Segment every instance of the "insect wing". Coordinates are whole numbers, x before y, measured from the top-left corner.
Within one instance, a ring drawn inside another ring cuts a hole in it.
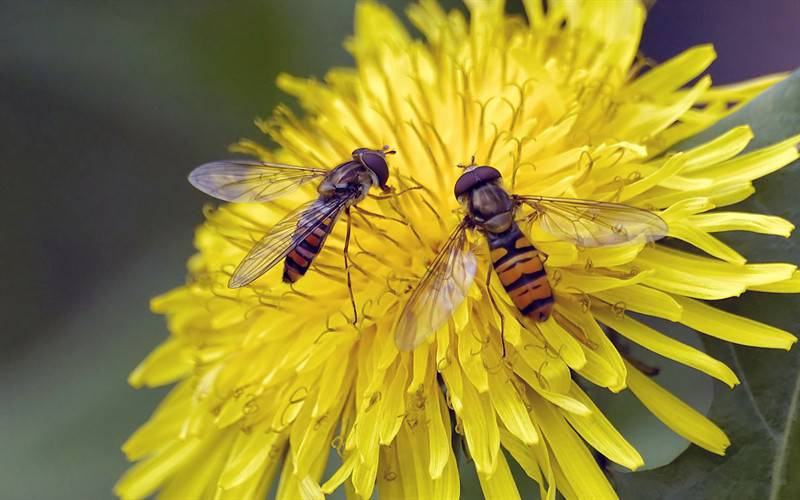
[[[308,182],[325,176],[328,172],[323,169],[245,160],[227,160],[207,163],[196,168],[189,175],[189,182],[202,192],[219,199],[230,202],[266,202],[287,194]]]
[[[669,229],[666,222],[658,216],[646,210],[622,204],[587,200],[533,196],[522,196],[514,195],[515,199],[528,205],[534,210],[535,219],[543,230],[550,234],[583,247],[596,247],[620,244],[636,239],[640,239],[649,242],[665,237]]]
[[[229,288],[237,288],[247,285],[265,273],[282,260],[301,242],[317,228],[324,224],[331,227],[351,197],[343,196],[326,199],[318,199],[308,202],[286,216],[271,229],[250,251],[234,272],[228,284]]]
[[[463,221],[452,233],[430,266],[405,305],[396,329],[395,338],[398,349],[405,351],[412,350],[441,327],[449,319],[453,312],[463,301],[476,273],[476,259],[471,250],[467,248],[466,226]]]

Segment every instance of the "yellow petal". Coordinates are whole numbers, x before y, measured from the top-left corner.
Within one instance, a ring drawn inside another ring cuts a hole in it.
[[[724,102],[738,102],[747,101],[771,86],[786,78],[787,73],[780,73],[762,76],[740,82],[714,87],[705,93],[699,102],[706,102],[718,100]]]
[[[462,329],[459,330],[459,335],[457,348],[458,358],[465,374],[470,381],[482,394],[488,390],[488,376],[483,359],[480,353],[485,348],[488,337],[483,336],[487,330],[480,325],[465,323]]]
[[[749,287],[749,290],[776,293],[800,293],[800,271],[795,271],[794,275],[790,278],[763,285],[753,286]]]
[[[595,316],[602,322],[630,340],[658,354],[706,373],[726,383],[731,387],[739,383],[739,379],[728,366],[697,349],[658,332],[658,331],[627,316],[618,316],[611,312],[597,307],[594,311]]]
[[[545,375],[541,373],[543,370],[536,371],[523,361],[514,362],[514,372],[521,378],[532,388],[544,398],[555,405],[567,411],[581,414],[585,414],[589,412],[588,408],[579,402],[564,394],[549,389],[550,385]],[[568,386],[570,381],[567,379],[564,384]],[[568,367],[566,372],[569,373]]]
[[[558,282],[553,286],[558,290],[562,290],[566,292],[573,292],[578,289],[581,292],[590,294],[601,291],[633,285],[641,282],[652,272],[646,270],[629,276],[619,277],[612,277],[601,274],[577,272],[573,270],[565,269],[561,269]]]
[[[645,464],[642,457],[636,450],[617,430],[607,419],[602,412],[580,388],[577,384],[573,383],[570,395],[591,409],[589,415],[581,416],[569,413],[563,413],[572,426],[591,446],[611,460],[633,471]]]
[[[559,314],[558,321],[567,323],[566,327],[579,329],[586,340],[583,346],[587,359],[587,365],[598,362],[593,359],[598,358],[603,361],[601,369],[606,372],[603,376],[601,386],[607,387],[614,392],[624,389],[626,377],[624,363],[617,349],[609,339],[606,333],[602,330],[589,310],[584,311],[583,307],[574,301],[565,299],[555,306]],[[601,377],[595,375],[596,379]]]
[[[687,218],[687,224],[708,232],[735,231],[748,231],[757,233],[783,236],[788,238],[795,227],[791,222],[779,217],[767,215],[736,212],[715,212],[704,214],[694,215]]]
[[[242,432],[237,436],[236,441],[219,480],[220,487],[227,489],[232,488],[244,482],[265,468],[265,464],[278,461],[286,437],[262,427],[257,429],[249,434]]]
[[[436,386],[429,393],[425,405],[425,412],[427,424],[428,437],[427,441],[429,458],[428,471],[432,479],[437,480],[442,477],[449,462],[452,454],[450,424],[450,418],[442,392]]]
[[[696,171],[732,158],[741,152],[753,138],[753,133],[749,126],[743,125],[731,129],[714,139],[685,152],[687,160],[683,170],[684,173]]]
[[[720,182],[738,182],[754,180],[777,170],[797,159],[800,155],[797,148],[797,144],[800,139],[800,134],[775,144],[737,157],[704,169],[698,169],[694,174],[707,178],[712,178]]]
[[[638,78],[628,86],[628,91],[634,94],[641,94],[646,95],[670,92],[678,89],[703,72],[716,58],[716,53],[712,45],[707,44],[693,47],[657,66]]]
[[[325,496],[317,482],[313,480],[309,475],[300,480],[300,498],[303,500],[324,500]]]
[[[518,490],[516,484],[504,455],[501,453],[498,455],[497,466],[493,472],[489,474],[478,471],[478,475],[484,497],[488,500],[509,500],[520,499],[520,495]]]
[[[552,480],[546,483],[541,470],[534,449],[535,448],[547,447],[542,443],[535,446],[536,447],[526,445],[505,429],[501,427],[500,432],[502,445],[525,472],[525,473],[539,485],[540,499],[549,498],[554,495],[554,485]]]
[[[621,310],[628,310],[675,321],[679,321],[682,314],[682,307],[668,294],[643,285],[636,285],[628,287],[613,289],[594,293],[593,295]]]
[[[790,278],[797,267],[787,264],[759,264],[737,265],[697,256],[676,250],[660,247],[644,249],[638,259],[643,267],[656,270],[656,274],[644,280],[647,285],[672,293],[703,299],[718,299],[741,295],[748,286],[761,285]]]
[[[495,469],[499,452],[499,431],[496,416],[487,394],[481,394],[469,383],[463,383],[464,408],[458,415],[463,423],[464,434],[476,467],[480,473],[491,474]]]
[[[675,190],[657,187],[630,201],[631,205],[651,207],[658,209],[668,207],[686,198],[706,197],[713,206],[721,207],[734,204],[746,199],[756,191],[751,181],[728,181],[730,182],[719,183],[707,188],[696,189],[687,191],[683,190]]]
[[[330,478],[322,485],[322,489],[325,494],[330,494],[345,482],[349,478],[358,459],[358,453],[351,453],[344,458],[344,462],[342,464]]]
[[[214,439],[209,439],[205,445],[200,459],[195,459],[191,466],[182,468],[157,495],[160,500],[183,500],[187,498],[207,498],[218,489],[216,482],[222,467],[233,444],[233,440],[228,433],[222,433]]]
[[[178,470],[183,464],[192,459],[193,455],[201,448],[202,440],[191,438],[185,441],[174,441],[168,445],[154,456],[136,464],[124,474],[114,487],[114,493],[124,499],[136,499],[148,496],[160,486],[164,481]]]
[[[498,416],[506,428],[524,442],[529,445],[537,443],[539,439],[524,403],[511,379],[505,370],[501,369],[489,375],[489,393],[492,403]]]
[[[700,229],[689,224],[680,222],[672,222],[669,227],[669,231],[668,235],[682,240],[704,251],[710,255],[734,264],[742,265],[746,263],[746,259],[729,246]]]
[[[686,161],[686,155],[682,153],[678,153],[669,157],[662,166],[643,178],[625,186],[619,194],[619,200],[623,202],[627,201],[657,185],[681,171]]]
[[[578,498],[605,499],[617,500],[617,496],[592,455],[582,441],[567,423],[564,417],[538,396],[532,395],[533,412],[546,440],[556,459],[559,466],[567,477]]]
[[[797,337],[786,331],[740,316],[723,311],[692,299],[674,296],[675,300],[682,306],[684,311],[681,322],[688,326],[708,335],[739,344],[758,347],[789,349],[797,341]]]
[[[185,346],[181,339],[171,338],[164,342],[146,357],[134,370],[128,377],[128,383],[136,389],[143,386],[155,387],[167,384],[182,378],[192,370],[194,364],[189,356],[184,352]]]
[[[716,454],[723,455],[730,442],[722,430],[717,427],[714,423],[660,386],[629,364],[628,369],[628,385],[636,396],[655,416],[678,434],[695,444]]]
[[[384,395],[382,397],[386,399],[380,408],[379,428],[380,444],[387,446],[392,442],[403,422],[403,418],[399,417],[405,410],[405,389],[407,381],[407,363],[403,362],[399,362]]]
[[[586,363],[586,357],[580,343],[568,332],[556,322],[554,318],[550,317],[547,321],[542,322],[535,325],[542,334],[549,344],[570,367],[576,370],[582,368]]]
[[[671,224],[675,221],[684,220],[687,216],[710,210],[715,207],[707,197],[695,197],[681,200],[670,206],[660,214],[661,218]]]

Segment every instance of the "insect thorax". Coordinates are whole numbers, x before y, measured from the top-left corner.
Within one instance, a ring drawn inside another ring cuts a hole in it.
[[[375,175],[359,162],[353,161],[348,161],[332,169],[319,185],[318,191],[323,195],[332,195],[338,193],[342,193],[355,189],[358,193],[356,202],[364,198],[369,190],[375,183]]]
[[[473,222],[484,230],[494,233],[503,232],[510,228],[513,221],[513,212],[514,204],[512,199],[499,183],[492,182],[479,185],[466,194],[466,207]]]

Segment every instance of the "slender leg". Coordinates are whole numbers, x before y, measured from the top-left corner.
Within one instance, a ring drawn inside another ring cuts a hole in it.
[[[380,219],[394,221],[406,225],[408,224],[407,221],[400,219],[383,215],[367,210],[354,204],[352,208],[361,214],[372,217],[378,218]]]
[[[358,316],[357,309],[353,293],[348,253],[351,231],[351,222],[350,209],[349,207],[345,210],[346,220],[347,218],[346,234],[343,253],[344,257],[344,262],[347,280],[347,284],[354,315],[353,324],[356,325],[358,321]]]
[[[504,334],[504,316],[500,310],[493,296],[491,289],[491,277],[493,269],[490,265],[488,269],[486,281],[486,285],[487,291],[489,295],[490,300],[500,320],[501,328],[501,333],[502,353],[504,359],[506,356],[506,350]]]
[[[381,195],[367,194],[371,198],[380,200],[383,199],[387,199],[397,197],[408,192],[423,188],[420,186],[411,186],[413,187],[406,188],[397,192],[393,192],[389,194]]]

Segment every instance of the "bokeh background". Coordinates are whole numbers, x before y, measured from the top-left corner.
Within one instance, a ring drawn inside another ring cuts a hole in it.
[[[253,118],[266,115],[284,98],[273,85],[279,72],[322,78],[327,67],[351,63],[341,43],[352,31],[353,0],[302,0],[90,1],[0,0],[0,325],[0,498],[95,499],[111,497],[111,487],[127,463],[118,448],[129,433],[145,420],[165,391],[130,389],[125,382],[128,372],[167,334],[163,320],[148,313],[148,298],[183,282],[194,228],[202,220],[201,205],[208,201],[184,180],[192,166],[226,156],[226,146],[242,136],[263,140],[252,125]],[[709,72],[718,84],[800,67],[800,3],[796,0],[660,0],[651,8],[642,46],[645,53],[659,62],[695,44],[712,42],[720,55]],[[398,14],[406,0],[385,0]],[[509,10],[522,11],[515,1],[509,0]],[[444,4],[461,8],[454,0]]]

